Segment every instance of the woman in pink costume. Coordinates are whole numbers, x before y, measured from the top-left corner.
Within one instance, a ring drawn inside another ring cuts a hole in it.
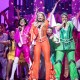
[[[29,69],[31,65],[30,55],[29,44],[29,33],[30,27],[27,26],[28,22],[23,18],[22,17],[19,21],[19,26],[16,30],[15,37],[16,48],[15,51],[15,57],[12,69],[12,71],[11,75],[10,80],[14,80],[14,74],[17,67],[20,55],[22,52],[24,54],[25,60],[29,65]]]

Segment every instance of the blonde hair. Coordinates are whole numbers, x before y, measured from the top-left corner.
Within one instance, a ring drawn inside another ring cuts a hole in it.
[[[38,15],[41,14],[42,14],[44,18],[43,21],[43,23],[46,19],[46,17],[44,13],[43,12],[39,12],[37,13],[36,22],[38,22]]]

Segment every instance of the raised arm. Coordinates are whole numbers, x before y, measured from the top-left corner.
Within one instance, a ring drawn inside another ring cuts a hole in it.
[[[18,17],[18,21],[20,18],[20,10],[19,9],[15,9]]]
[[[72,18],[73,25],[74,25],[77,30],[78,28],[78,22],[80,15],[80,11],[79,11],[76,16]]]
[[[59,0],[55,3],[55,7],[54,5],[52,12],[51,10],[52,15],[54,13],[57,6],[60,1],[61,0]]]
[[[49,22],[49,26],[54,27],[56,26],[56,21],[53,13],[54,13],[58,3],[59,3],[60,0],[58,0],[55,4],[54,8],[53,9],[50,13],[47,19]]]
[[[76,16],[77,19],[79,19],[80,15],[80,11],[79,11]]]

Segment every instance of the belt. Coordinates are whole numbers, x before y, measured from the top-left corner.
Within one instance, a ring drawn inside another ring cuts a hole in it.
[[[61,39],[59,40],[63,43],[68,43],[72,41],[74,39],[72,38],[68,39]]]
[[[35,40],[38,42],[43,42],[48,38],[45,36],[40,39]]]

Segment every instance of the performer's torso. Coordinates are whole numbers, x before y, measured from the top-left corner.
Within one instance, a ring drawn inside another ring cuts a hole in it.
[[[23,44],[27,44],[28,42],[28,35],[27,28],[24,28],[21,32],[18,28],[15,35],[15,37],[16,35],[15,40],[17,43],[20,42]]]
[[[34,27],[33,31],[37,38],[38,39],[40,39],[44,37],[45,35],[46,37],[47,29],[47,28],[44,24],[43,22],[42,24],[39,28],[38,26],[40,25],[36,24],[35,23]]]
[[[73,30],[73,26],[71,22],[69,22],[68,21],[67,26],[66,28],[61,28],[60,33],[60,44],[57,48],[56,50],[74,50],[75,48],[75,44],[73,38],[72,32]]]

